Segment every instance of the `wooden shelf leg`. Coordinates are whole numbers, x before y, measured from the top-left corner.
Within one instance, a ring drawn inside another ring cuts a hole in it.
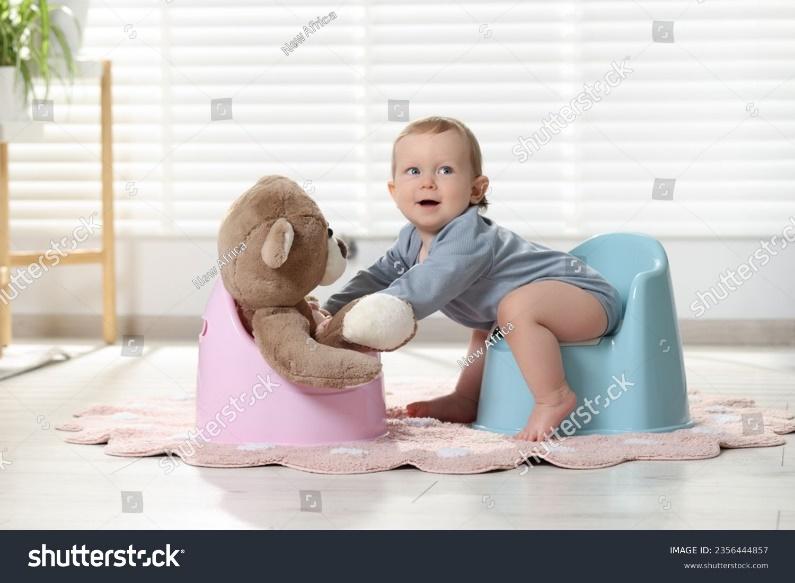
[[[103,284],[103,337],[106,343],[113,344],[117,340],[115,258],[114,193],[112,122],[112,92],[111,62],[105,59],[102,63],[101,92],[101,127],[102,161],[102,241],[103,258],[102,262]]]
[[[6,142],[0,142],[0,290],[3,290],[10,280],[10,232],[8,146]],[[0,297],[0,357],[3,347],[9,345],[11,341],[11,308],[10,301],[6,302],[5,297]]]

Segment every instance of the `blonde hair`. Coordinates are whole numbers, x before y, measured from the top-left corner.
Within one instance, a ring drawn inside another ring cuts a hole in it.
[[[470,153],[470,161],[475,178],[482,175],[482,156],[478,140],[470,129],[462,122],[453,118],[437,116],[430,116],[411,122],[402,130],[393,143],[391,164],[392,178],[394,179],[396,169],[395,152],[397,143],[403,138],[409,135],[426,133],[439,134],[449,130],[458,131],[468,142]],[[469,206],[476,206],[485,211],[489,203],[485,195],[480,201]]]

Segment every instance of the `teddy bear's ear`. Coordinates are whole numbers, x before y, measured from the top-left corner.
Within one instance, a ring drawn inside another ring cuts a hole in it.
[[[294,230],[291,224],[285,218],[279,218],[272,226],[266,238],[261,250],[261,255],[264,262],[271,268],[276,269],[283,265],[287,259],[294,239]]]

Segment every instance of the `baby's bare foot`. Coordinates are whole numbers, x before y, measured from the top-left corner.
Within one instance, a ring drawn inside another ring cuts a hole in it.
[[[565,382],[561,387],[541,401],[537,400],[526,425],[524,429],[515,435],[512,439],[530,441],[542,441],[547,437],[551,435],[565,417],[575,408],[577,401],[576,395]]]
[[[409,417],[430,417],[449,422],[464,423],[470,423],[474,421],[477,413],[478,403],[458,393],[454,392],[453,393],[431,400],[414,402],[407,406],[407,413]]]

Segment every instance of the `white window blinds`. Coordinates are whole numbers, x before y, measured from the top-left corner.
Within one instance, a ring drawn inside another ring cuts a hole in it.
[[[604,231],[640,231],[659,236],[727,237],[764,235],[780,231],[795,212],[795,3],[697,0],[682,2],[423,2],[351,0],[343,3],[179,0],[165,1],[98,0],[91,3],[84,53],[113,60],[117,212],[120,234],[213,236],[228,204],[261,175],[279,172],[306,186],[337,230],[358,236],[394,236],[404,221],[386,190],[392,141],[404,124],[387,116],[449,115],[468,123],[481,142],[485,173],[491,177],[489,217],[529,238],[582,237]],[[13,228],[40,229],[45,219],[70,225],[99,205],[99,131],[95,86],[77,85],[69,107],[56,91],[55,122],[46,126],[44,143],[11,145]]]

